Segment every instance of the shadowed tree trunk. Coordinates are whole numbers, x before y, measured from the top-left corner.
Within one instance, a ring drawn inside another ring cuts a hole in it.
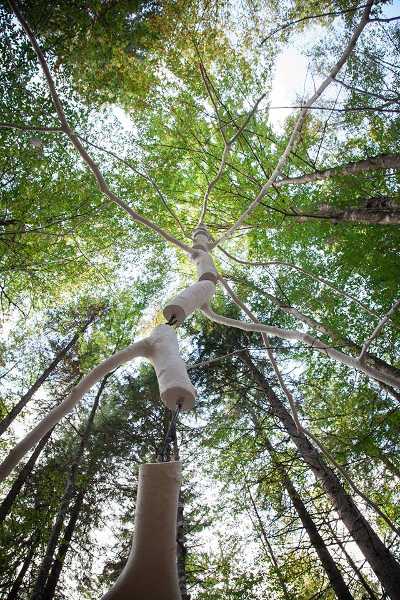
[[[53,427],[40,441],[29,459],[20,472],[7,495],[0,506],[0,524],[4,521],[6,517],[9,513],[14,502],[31,473],[40,455],[48,441],[54,429]]]
[[[63,538],[52,566],[50,572],[46,585],[41,596],[42,600],[52,600],[64,565],[65,558],[70,547],[71,541],[76,527],[86,491],[86,489],[82,489],[78,493],[69,513],[70,517],[64,533]]]
[[[15,580],[11,589],[7,596],[4,600],[17,600],[21,598],[19,593],[23,580],[28,569],[30,565],[37,546],[37,542],[33,536],[30,541],[30,546],[28,552],[21,568],[16,579]]]
[[[368,583],[364,577],[354,561],[350,555],[347,551],[344,544],[338,537],[331,526],[329,522],[327,524],[330,531],[333,537],[343,553],[348,563],[355,573],[360,582],[368,593],[368,600],[377,600],[377,595]]]
[[[76,491],[76,479],[81,461],[91,433],[94,419],[100,400],[102,394],[110,374],[107,374],[102,380],[97,393],[83,434],[76,454],[70,469],[63,496],[60,503],[59,510],[53,525],[47,545],[46,551],[41,563],[30,600],[43,600],[46,585],[49,577],[54,555],[68,511],[71,501]]]
[[[26,393],[22,397],[19,401],[0,422],[0,435],[2,435],[31,399],[35,393],[48,378],[68,352],[75,344],[80,336],[94,320],[97,314],[93,314],[86,322],[83,327],[79,328],[71,339],[56,355],[50,364],[36,380]]]
[[[337,512],[378,578],[391,600],[400,600],[400,565],[364,517],[353,500],[346,492],[337,476],[327,464],[321,454],[310,442],[304,433],[298,431],[292,417],[270,386],[264,376],[256,366],[247,351],[243,351],[240,355],[241,360],[248,368],[254,380],[263,391],[268,401],[272,412],[281,422],[292,439],[304,461],[309,465],[315,475],[321,483]]]
[[[263,442],[280,473],[283,484],[288,493],[294,507],[307,533],[311,543],[316,552],[325,571],[332,587],[338,599],[343,600],[354,600],[354,599],[344,580],[342,575],[330,553],[311,516],[283,466],[277,459],[274,449],[266,436],[264,436]]]

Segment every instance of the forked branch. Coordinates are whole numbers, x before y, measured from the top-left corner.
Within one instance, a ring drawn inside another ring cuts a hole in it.
[[[358,39],[368,22],[370,13],[374,0],[369,0],[365,8],[361,19],[343,53],[340,58],[331,70],[328,76],[305,104],[303,109],[301,109],[284,152],[280,157],[271,175],[256,197],[235,223],[229,228],[221,238],[214,242],[213,247],[220,244],[231,236],[246,220],[249,215],[254,211],[268,191],[273,185],[280,174],[288,159],[291,153],[296,147],[299,140],[300,134],[309,109],[331,83],[348,59],[356,44]]]

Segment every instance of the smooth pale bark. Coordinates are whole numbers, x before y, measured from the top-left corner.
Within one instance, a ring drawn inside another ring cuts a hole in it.
[[[311,516],[286,471],[283,466],[276,457],[275,451],[267,437],[263,436],[263,443],[266,447],[274,463],[277,467],[281,475],[283,484],[287,491],[294,507],[307,533],[311,543],[318,556],[323,567],[327,575],[333,590],[339,600],[354,600],[352,595],[344,580],[342,575],[331,555]]]
[[[290,156],[297,146],[306,117],[310,108],[332,82],[347,61],[355,46],[364,28],[367,24],[373,3],[373,0],[368,0],[364,8],[362,16],[358,25],[354,30],[348,43],[345,47],[342,54],[339,59],[330,71],[328,77],[323,81],[301,109],[293,128],[288,142],[269,178],[256,197],[238,219],[212,246],[212,248],[231,237],[234,232],[241,226],[260,203],[280,175]]]
[[[372,378],[394,387],[400,388],[400,379],[388,373],[384,373],[369,365],[363,363],[356,358],[345,354],[329,346],[320,340],[306,333],[296,330],[290,330],[282,328],[255,323],[248,323],[220,315],[216,313],[208,306],[202,306],[202,312],[213,321],[220,324],[238,328],[247,331],[253,331],[278,337],[284,339],[301,341],[307,346],[318,351],[339,362],[349,367],[357,370]]]
[[[85,326],[84,328],[76,332],[68,344],[61,349],[56,355],[50,364],[36,380],[26,393],[22,397],[19,401],[0,422],[0,435],[2,435],[31,399],[35,393],[48,378],[68,352],[75,344],[81,334],[93,320],[93,317]]]
[[[281,422],[294,443],[303,459],[310,467],[316,477],[320,482],[347,529],[363,554],[388,595],[393,600],[400,600],[400,565],[364,517],[353,500],[346,492],[337,476],[327,464],[318,450],[312,445],[303,432],[298,430],[292,417],[252,360],[248,352],[244,350],[239,356],[243,362],[248,368],[254,380],[265,394],[272,412]]]
[[[175,323],[180,324],[197,309],[203,305],[208,303],[215,293],[216,285],[211,281],[203,280],[205,281],[199,281],[189,286],[172,299],[163,309],[163,314],[167,321],[174,319]]]
[[[108,593],[103,596],[101,600],[181,600],[177,571],[177,557],[176,524],[181,476],[181,466],[179,462],[166,462],[140,465],[139,474],[139,481],[136,507],[135,524],[132,548],[126,565],[116,582]]]
[[[17,478],[10,489],[7,495],[2,502],[0,506],[0,524],[4,521],[11,509],[13,504],[25,483],[32,472],[35,465],[40,455],[52,434],[53,429],[51,429],[40,441],[29,459],[19,473]]]
[[[270,293],[265,291],[250,280],[230,276],[226,278],[236,281],[244,282],[250,287],[263,295],[284,312],[292,316],[305,324],[309,327],[331,338],[334,343],[338,343],[349,349],[358,357],[362,351],[362,347],[324,323],[322,323],[303,313],[298,309],[288,304],[281,301]],[[376,369],[395,377],[400,380],[400,370],[372,354],[366,352],[364,356],[364,361],[368,364]],[[396,391],[385,387],[384,389],[391,392],[399,401],[400,396]],[[377,382],[380,384],[383,382]]]
[[[69,413],[88,391],[107,374],[123,364],[138,357],[145,357],[153,364],[159,381],[160,393],[163,400],[170,405],[175,402],[174,407],[178,403],[182,403],[183,410],[189,410],[193,404],[195,396],[195,391],[189,380],[185,366],[179,354],[179,350],[175,331],[167,325],[160,325],[154,329],[149,337],[135,343],[106,359],[86,375],[65,399],[59,405],[49,412],[47,416],[12,449],[7,457],[0,466],[0,482],[4,480],[29,450],[53,427],[59,422],[62,417]],[[213,285],[209,281],[201,283]]]
[[[92,431],[94,419],[99,405],[102,394],[110,374],[106,374],[102,380],[96,395],[83,433],[79,443],[78,449],[74,457],[65,486],[64,493],[61,499],[59,509],[51,530],[47,544],[46,551],[42,559],[33,589],[31,600],[43,600],[44,596],[44,589],[48,579],[53,559],[62,530],[68,511],[70,503],[76,491],[76,481],[80,465]]]

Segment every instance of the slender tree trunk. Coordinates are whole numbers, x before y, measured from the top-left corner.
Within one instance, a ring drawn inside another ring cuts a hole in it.
[[[102,380],[94,401],[87,423],[69,473],[63,496],[60,505],[59,510],[53,525],[47,545],[46,551],[41,563],[31,597],[31,600],[43,600],[45,587],[48,579],[54,555],[61,533],[67,514],[70,503],[76,491],[76,478],[81,461],[91,433],[94,419],[104,387],[110,374],[107,374]]]
[[[94,320],[96,315],[94,313],[86,322],[83,327],[79,328],[71,339],[56,355],[48,367],[46,368],[20,400],[0,422],[0,437],[20,413],[31,399],[35,393],[48,378],[68,352],[75,344],[80,336]]]
[[[354,561],[350,555],[347,551],[344,544],[342,542],[338,537],[329,523],[327,523],[333,537],[340,548],[346,559],[348,563],[367,592],[369,596],[368,600],[377,600],[377,595],[368,583],[364,577]]]
[[[311,516],[283,466],[277,459],[275,451],[267,437],[263,437],[263,441],[274,463],[277,467],[281,475],[284,486],[288,493],[294,507],[303,525],[327,575],[333,590],[339,600],[354,600],[345,582],[341,573],[331,555]]]
[[[177,516],[177,565],[179,586],[181,594],[181,600],[190,600],[190,596],[187,589],[187,577],[186,570],[187,550],[185,542],[184,496],[181,489],[179,493]],[[176,433],[176,428],[175,426],[173,433],[172,441],[173,445],[174,460],[178,461],[180,460],[178,443]]]
[[[244,351],[240,356],[243,362],[249,369],[255,381],[265,394],[274,415],[281,421],[305,462],[310,466],[314,474],[320,481],[340,517],[378,578],[387,593],[392,600],[400,600],[400,565],[395,559],[364,517],[351,497],[347,494],[340,481],[319,452],[310,442],[303,432],[298,431],[292,417],[270,386],[263,375],[253,362],[248,352]]]
[[[16,579],[15,580],[10,591],[7,596],[4,600],[19,600],[21,597],[19,593],[23,580],[28,569],[30,565],[37,546],[37,540],[36,542],[33,537],[31,540],[31,544],[25,559]]]
[[[288,590],[278,562],[272,547],[269,541],[267,533],[265,529],[264,524],[259,513],[257,506],[251,493],[251,489],[247,483],[247,489],[251,502],[252,506],[258,522],[260,529],[263,541],[266,547],[268,557],[269,557],[275,569],[277,577],[283,593],[286,600],[291,600],[291,595]]]
[[[70,547],[71,542],[76,526],[82,506],[84,497],[87,489],[83,489],[78,492],[74,503],[70,511],[70,518],[65,530],[63,538],[52,566],[50,572],[46,585],[41,596],[42,600],[52,600],[64,565],[65,558]]]
[[[9,513],[14,502],[33,470],[38,458],[48,441],[54,429],[53,427],[40,441],[29,459],[20,472],[7,495],[4,499],[0,506],[0,524],[4,521],[6,517]]]

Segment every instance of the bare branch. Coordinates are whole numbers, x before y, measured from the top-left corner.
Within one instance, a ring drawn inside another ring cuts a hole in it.
[[[119,206],[136,221],[148,227],[165,239],[186,252],[190,255],[193,254],[192,248],[188,246],[170,234],[148,219],[135,211],[113,192],[112,192],[104,178],[98,166],[88,153],[80,141],[79,137],[70,126],[68,122],[60,99],[57,92],[56,87],[45,58],[33,32],[17,7],[15,0],[9,0],[9,3],[22,27],[30,41],[37,56],[49,88],[50,94],[63,130],[68,136],[74,146],[95,177],[99,188],[111,201]]]
[[[218,247],[224,254],[233,260],[243,265],[267,267],[276,265],[279,266],[285,266],[298,271],[327,286],[340,296],[345,297],[355,303],[368,313],[376,318],[380,319],[380,315],[361,302],[354,296],[338,288],[329,281],[306,270],[292,263],[278,260],[265,262],[261,261],[248,261],[237,258],[225,250],[221,247]]]
[[[379,336],[387,322],[389,321],[391,317],[400,305],[400,298],[393,305],[387,313],[378,324],[371,335],[371,336],[366,339],[362,347],[361,352],[358,359],[359,361],[363,361],[369,347],[374,340]]]
[[[212,248],[229,238],[236,229],[241,226],[258,205],[269,189],[271,188],[287,161],[291,152],[297,145],[303,125],[309,109],[322,94],[334,79],[349,57],[355,46],[357,41],[368,21],[371,9],[373,4],[373,0],[369,0],[364,11],[359,24],[355,30],[341,57],[331,70],[328,76],[318,88],[311,98],[306,102],[305,106],[300,112],[286,147],[266,184],[262,188],[254,200],[238,219],[225,233],[220,239],[214,242]]]
[[[334,11],[312,15],[306,16],[289,22],[282,25],[271,32],[260,42],[260,46],[262,45],[278,32],[283,31],[297,24],[308,20],[326,17],[334,16],[334,17],[351,12],[354,12],[361,9],[366,7],[368,5],[364,4],[359,6],[356,5],[348,9],[343,10],[339,11]]]
[[[362,372],[369,377],[376,379],[396,388],[400,388],[400,378],[388,373],[384,373],[369,365],[363,364],[357,359],[331,347],[327,347],[321,340],[301,331],[281,328],[274,326],[257,323],[247,323],[239,320],[233,319],[217,314],[208,306],[203,306],[201,309],[204,314],[213,321],[220,324],[248,331],[263,333],[283,339],[292,340],[300,340],[307,346],[316,349],[330,358],[348,367]]]
[[[59,127],[48,127],[34,126],[22,124],[6,122],[0,122],[0,129],[14,129],[22,131],[38,131],[48,133],[65,133],[63,128]]]

